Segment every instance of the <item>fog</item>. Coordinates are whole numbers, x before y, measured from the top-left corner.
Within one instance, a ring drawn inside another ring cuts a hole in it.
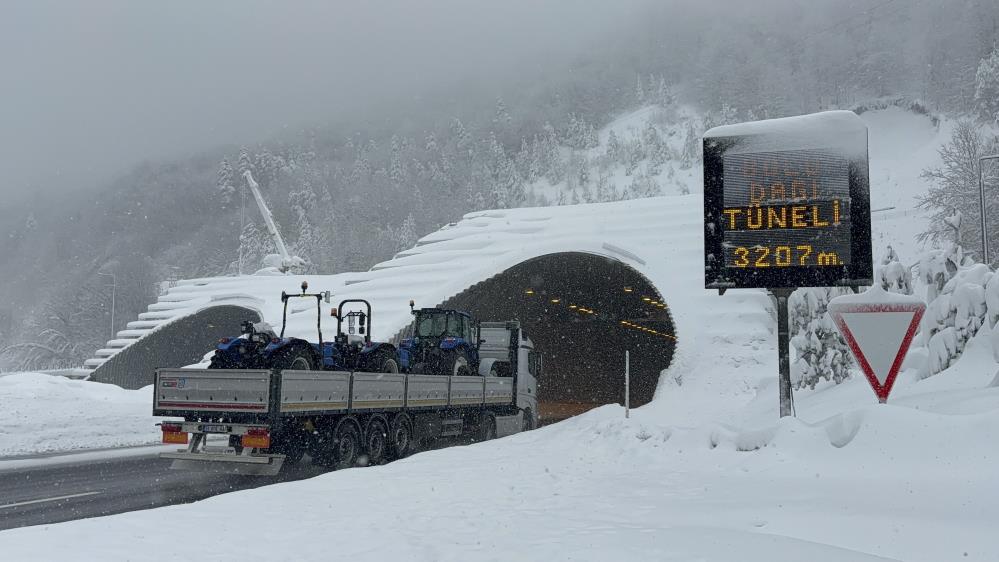
[[[421,97],[446,92],[459,99],[465,90],[502,94],[505,79],[567,63],[583,42],[591,43],[633,17],[646,1],[604,2],[598,0],[410,1],[405,0],[284,2],[257,0],[147,3],[127,1],[91,0],[87,2],[34,1],[3,5],[0,12],[0,193],[8,198],[41,191],[90,187],[142,161],[185,156],[218,144],[251,143],[286,130],[369,114],[398,105],[418,107]]]

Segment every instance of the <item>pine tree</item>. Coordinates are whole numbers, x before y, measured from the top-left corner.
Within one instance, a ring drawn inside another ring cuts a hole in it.
[[[406,181],[406,175],[407,175],[403,158],[401,142],[397,136],[393,135],[390,142],[390,154],[389,177],[393,185],[397,187],[402,186]]]
[[[222,200],[223,204],[227,205],[231,202],[236,190],[233,184],[233,170],[227,159],[223,159],[220,164],[217,174],[217,188]]]
[[[634,92],[635,100],[638,105],[644,104],[646,100],[645,92],[643,86],[641,74],[638,74],[636,80],[636,84]]]
[[[977,69],[975,99],[976,108],[983,119],[999,125],[999,46],[995,46],[990,55],[982,59]]]
[[[688,121],[685,136],[685,140],[681,157],[681,169],[689,169],[699,162],[701,157],[701,149],[700,140],[695,130],[692,122]]]
[[[662,108],[669,108],[673,106],[675,102],[675,96],[671,88],[664,77],[660,76],[656,92],[656,101]]]
[[[400,227],[396,232],[397,243],[396,246],[396,252],[412,248],[416,243],[418,238],[415,220],[413,214],[409,213]]]
[[[494,130],[499,130],[506,127],[511,123],[512,119],[502,98],[497,96],[494,114],[492,122],[494,126]]]
[[[608,135],[606,155],[611,162],[619,162],[621,154],[621,146],[617,136],[614,130],[611,130]]]

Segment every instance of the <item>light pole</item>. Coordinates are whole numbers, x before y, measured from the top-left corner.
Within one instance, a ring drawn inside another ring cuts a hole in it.
[[[115,324],[114,320],[115,314],[116,283],[116,277],[114,273],[105,273],[97,272],[97,275],[108,276],[112,277],[112,294],[111,313],[110,324],[111,338],[109,339],[114,339],[115,335],[114,328]]]
[[[982,254],[983,261],[986,265],[990,264],[989,255],[986,210],[984,176],[984,165],[987,160],[999,160],[999,154],[984,156],[979,158],[979,173],[980,207],[981,226]]]

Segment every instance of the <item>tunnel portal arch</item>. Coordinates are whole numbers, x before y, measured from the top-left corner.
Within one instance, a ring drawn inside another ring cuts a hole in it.
[[[654,285],[641,273],[619,260],[583,252],[559,252],[528,259],[442,302],[441,307],[465,310],[482,321],[518,319],[544,360],[544,371],[538,389],[539,409],[543,422],[557,421],[602,404],[623,402],[624,351],[629,349],[631,358],[631,404],[638,407],[652,400],[660,374],[671,362],[676,342],[674,323],[668,307]]]
[[[137,389],[152,384],[155,368],[177,368],[199,362],[206,353],[212,350],[220,338],[240,333],[240,324],[244,321],[260,322],[262,318],[259,311],[239,305],[218,305],[204,308],[192,314],[177,319],[146,335],[107,360],[89,376],[92,381],[115,384],[127,389]]]

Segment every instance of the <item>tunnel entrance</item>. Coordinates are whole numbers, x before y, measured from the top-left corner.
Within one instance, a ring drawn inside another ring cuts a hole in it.
[[[91,374],[90,381],[114,384],[129,389],[137,389],[153,383],[154,369],[159,368],[178,368],[200,361],[206,352],[211,351],[219,338],[240,333],[240,324],[246,320],[258,322],[262,319],[259,312],[242,306],[230,305],[219,305],[207,308],[168,323],[148,334],[110,358]]]
[[[476,319],[485,321],[518,319],[544,359],[544,370],[538,388],[539,414],[543,423],[552,423],[606,403],[623,403],[624,350],[630,350],[631,370],[630,402],[634,406],[644,405],[652,399],[661,371],[669,365],[675,348],[674,326],[666,304],[653,285],[643,276],[620,261],[586,253],[569,252],[546,255],[523,262],[449,299],[441,306],[469,311]]]

